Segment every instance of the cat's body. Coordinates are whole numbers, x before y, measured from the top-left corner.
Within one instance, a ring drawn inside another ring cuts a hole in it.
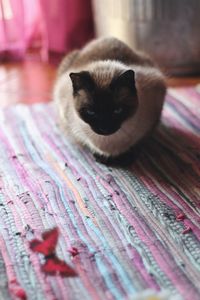
[[[58,107],[60,119],[60,123],[66,135],[72,138],[79,143],[86,146],[95,154],[105,157],[116,157],[125,153],[135,146],[149,134],[158,122],[162,108],[166,89],[164,79],[162,74],[153,64],[150,59],[133,51],[122,42],[114,38],[105,38],[93,41],[87,45],[81,50],[75,50],[64,58],[58,70],[58,76],[55,84],[54,93],[55,102]]]

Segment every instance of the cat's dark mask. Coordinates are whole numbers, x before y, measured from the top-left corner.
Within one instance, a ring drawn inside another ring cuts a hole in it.
[[[135,75],[133,70],[128,70],[116,77],[105,87],[101,87],[100,84],[96,83],[89,72],[85,71],[77,73],[70,73],[70,76],[72,83],[76,109],[80,116],[97,134],[106,135],[112,134],[119,130],[123,122],[126,120],[136,112],[138,105],[137,91],[135,85]]]

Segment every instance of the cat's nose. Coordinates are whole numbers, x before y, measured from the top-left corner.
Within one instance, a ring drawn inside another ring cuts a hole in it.
[[[95,133],[99,134],[100,135],[110,135],[115,133],[120,127],[119,125],[112,126],[110,125],[104,124],[100,124],[97,126],[91,126],[91,127]]]
[[[116,133],[116,128],[104,128],[100,127],[99,129],[98,127],[99,134],[105,135],[109,135],[114,133],[115,131]]]
[[[99,131],[103,134],[109,133],[111,131],[109,129],[99,128]]]

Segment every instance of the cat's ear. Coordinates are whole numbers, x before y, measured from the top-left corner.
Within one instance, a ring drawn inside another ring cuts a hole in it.
[[[128,70],[121,74],[111,82],[111,88],[117,88],[117,89],[121,87],[128,87],[131,91],[136,93],[135,78],[135,74],[133,70]]]
[[[72,83],[73,89],[75,93],[82,89],[86,89],[90,91],[91,90],[94,88],[94,83],[91,76],[89,72],[85,71],[81,71],[83,72],[74,73],[70,73],[69,75],[71,79]]]

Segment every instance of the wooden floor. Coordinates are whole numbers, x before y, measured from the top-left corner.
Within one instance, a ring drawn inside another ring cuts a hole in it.
[[[56,67],[52,64],[37,62],[30,62],[18,63],[9,63],[0,65],[0,106],[3,107],[16,103],[20,102],[27,103],[46,102],[52,99],[51,95],[53,84],[56,72]],[[181,78],[172,78],[168,79],[168,84],[170,87],[175,86],[185,86],[194,85],[200,82],[200,77],[185,77]]]
[[[26,62],[22,63],[18,63],[2,64],[0,67],[0,107],[20,102],[27,103],[46,102],[51,99],[51,94],[54,80],[56,72],[56,67],[50,64],[38,62]]]

